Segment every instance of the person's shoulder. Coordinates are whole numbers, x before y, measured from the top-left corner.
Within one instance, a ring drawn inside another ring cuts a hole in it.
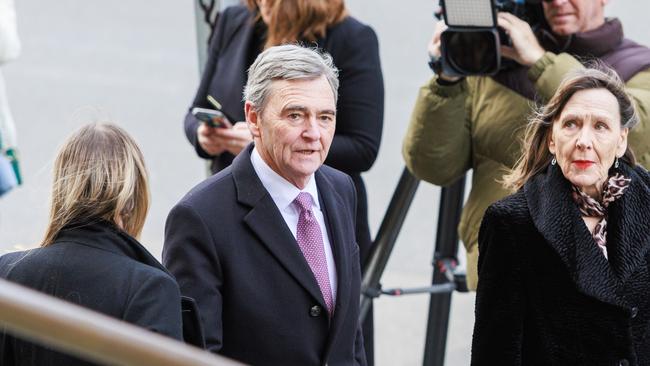
[[[527,201],[523,189],[519,189],[518,191],[506,197],[491,204],[486,211],[485,216],[497,221],[504,222],[508,222],[515,221],[528,216],[528,212]]]
[[[4,254],[0,256],[0,277],[6,277],[6,274],[10,271],[23,260],[26,256],[30,254],[30,250],[25,251],[21,251],[11,252]]]
[[[328,30],[328,37],[333,37],[335,38],[340,37],[351,41],[362,38],[372,37],[376,39],[376,35],[372,27],[360,21],[352,16],[348,15],[339,22],[331,26]]]
[[[230,6],[224,9],[220,16],[229,19],[238,19],[243,18],[243,19],[247,18],[252,15],[249,9],[244,5],[233,5],[235,6]]]
[[[232,178],[232,165],[207,178],[193,187],[177,204],[181,204],[191,206],[199,205],[205,202],[207,198],[214,199],[219,199],[231,197],[234,199],[234,182]]]

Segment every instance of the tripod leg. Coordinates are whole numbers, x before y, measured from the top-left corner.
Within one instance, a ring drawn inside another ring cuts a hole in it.
[[[438,225],[433,263],[433,272],[432,285],[449,282],[452,268],[446,265],[442,265],[447,259],[456,259],[458,248],[458,241],[457,228],[462,210],[465,181],[465,176],[451,186],[442,188],[441,194]],[[444,362],[452,293],[435,293],[430,296],[429,312],[423,366],[443,366]]]
[[[363,274],[360,304],[360,321],[363,322],[372,302],[373,296],[377,296],[380,280],[388,261],[400,230],[419,184],[419,180],[412,175],[405,167],[396,188],[388,208],[375,239],[370,255]]]

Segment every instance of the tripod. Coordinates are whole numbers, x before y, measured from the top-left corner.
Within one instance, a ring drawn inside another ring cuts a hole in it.
[[[396,295],[430,293],[429,312],[423,366],[443,366],[447,336],[452,291],[466,292],[467,288],[464,274],[456,273],[458,244],[457,227],[462,209],[465,180],[465,176],[450,186],[442,187],[434,255],[432,263],[433,268],[432,285],[424,287],[404,289],[382,289],[380,281],[400,230],[419,184],[419,180],[411,175],[408,170],[404,169],[377,234],[366,270],[363,275],[361,292],[360,321],[365,319],[373,299],[381,295]]]

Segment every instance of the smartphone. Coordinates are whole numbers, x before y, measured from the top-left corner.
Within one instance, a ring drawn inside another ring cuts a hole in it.
[[[213,109],[194,107],[191,112],[197,119],[211,127],[227,128],[231,127],[230,123],[226,117],[221,111]]]

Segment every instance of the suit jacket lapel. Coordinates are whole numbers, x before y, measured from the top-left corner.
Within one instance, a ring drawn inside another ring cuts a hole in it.
[[[295,240],[277,207],[257,176],[250,160],[251,145],[236,157],[232,165],[232,171],[237,193],[237,201],[252,208],[244,218],[244,222],[255,234],[258,238],[260,243],[265,246],[272,255],[294,278],[300,284],[318,301],[325,310],[326,306],[317,282]]]
[[[331,322],[326,354],[328,354],[331,347],[336,336],[342,327],[348,309],[348,305],[350,301],[350,280],[352,263],[351,265],[350,250],[352,243],[347,243],[345,237],[354,237],[354,233],[345,232],[346,228],[352,228],[353,219],[345,213],[348,212],[341,196],[337,193],[335,188],[331,181],[320,170],[316,172],[315,177],[328,229],[329,238],[333,253],[336,267],[337,279],[337,291],[336,304],[333,318]]]
[[[597,247],[583,220],[579,211],[572,199],[570,183],[564,178],[559,167],[550,165],[547,172],[533,177],[524,187],[524,191],[534,225],[558,255],[566,267],[569,274],[580,292],[610,304],[620,305],[621,301],[616,295],[620,282],[605,258]]]

